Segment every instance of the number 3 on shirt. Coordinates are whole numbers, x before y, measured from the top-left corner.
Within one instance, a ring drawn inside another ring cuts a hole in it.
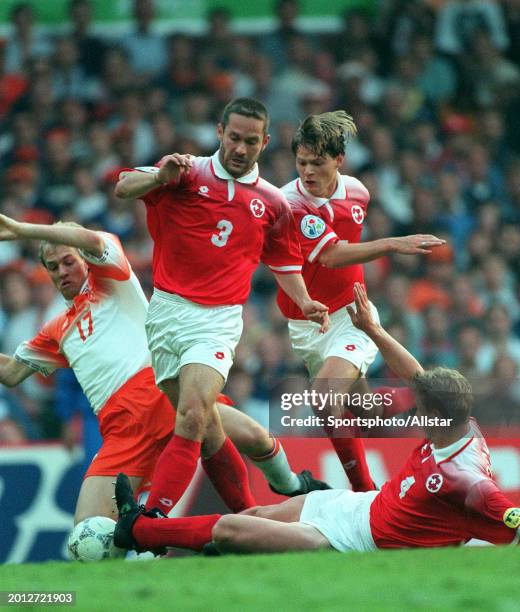
[[[91,311],[88,311],[86,315],[80,320],[76,324],[81,338],[84,343],[87,339],[93,332],[93,321]],[[84,331],[82,322],[87,321],[87,333]]]
[[[233,224],[227,220],[223,219],[217,222],[217,229],[220,230],[218,234],[212,234],[211,239],[212,244],[218,247],[222,247],[226,245],[229,237],[233,229]]]

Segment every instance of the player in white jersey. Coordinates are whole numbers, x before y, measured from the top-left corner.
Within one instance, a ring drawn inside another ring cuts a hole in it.
[[[98,418],[103,439],[103,446],[90,465],[81,489],[76,510],[75,521],[94,515],[115,515],[112,499],[114,477],[122,469],[130,475],[133,487],[137,488],[143,479],[151,476],[155,463],[173,433],[174,413],[165,395],[156,388],[144,325],[148,304],[138,280],[132,271],[117,237],[104,232],[93,232],[75,224],[36,225],[17,222],[0,214],[0,240],[27,239],[41,239],[40,257],[55,285],[67,302],[67,309],[44,325],[35,338],[20,345],[13,357],[0,354],[0,383],[13,387],[37,371],[47,376],[59,367],[72,367]],[[296,475],[290,469],[282,448],[253,420],[225,404],[231,402],[224,396],[219,396],[219,410],[227,432],[236,440],[242,451],[250,455],[273,485],[288,494],[323,485],[306,474]],[[205,468],[211,478],[213,456],[211,450],[205,454]]]

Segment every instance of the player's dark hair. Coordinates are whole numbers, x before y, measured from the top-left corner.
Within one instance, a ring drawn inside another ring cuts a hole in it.
[[[428,413],[434,410],[438,411],[443,418],[452,419],[451,425],[457,425],[467,422],[471,414],[473,402],[473,394],[471,385],[463,375],[455,370],[442,367],[437,367],[417,374],[411,381],[413,391],[423,403]]]
[[[59,244],[46,240],[41,240],[39,245],[39,249],[38,256],[41,263],[46,269],[47,267],[46,261],[44,255],[45,250],[48,245],[51,245],[55,247]],[[84,227],[76,222],[68,221],[58,221],[53,225],[59,225],[68,227],[72,227],[84,229]]]
[[[225,107],[222,114],[221,123],[224,129],[229,122],[229,118],[232,113],[238,114],[247,117],[251,117],[264,121],[264,133],[267,133],[269,126],[269,115],[265,106],[260,102],[254,99],[244,97],[242,98],[237,98],[228,103]]]
[[[293,138],[291,146],[294,154],[296,154],[298,147],[302,146],[310,150],[316,155],[320,157],[327,155],[327,154],[334,158],[345,153],[345,147],[349,139],[357,134],[357,129],[352,117],[342,110],[334,111],[316,115],[310,115],[303,120],[297,130]]]

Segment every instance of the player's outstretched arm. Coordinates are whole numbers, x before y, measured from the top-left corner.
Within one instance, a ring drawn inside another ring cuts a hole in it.
[[[301,274],[297,273],[289,274],[274,274],[279,285],[282,289],[301,310],[307,319],[320,324],[320,332],[324,333],[328,330],[330,322],[328,312],[328,307],[318,301],[312,300],[308,293],[305,283]]]
[[[16,386],[36,371],[23,363],[18,361],[12,357],[0,353],[0,383],[8,387],[12,387]]]
[[[410,255],[431,253],[431,249],[445,244],[445,240],[440,239],[433,235],[411,235],[402,237],[392,237],[356,244],[352,244],[345,240],[341,240],[326,247],[318,258],[319,263],[330,268],[336,268],[361,263],[365,263],[386,255],[393,253],[406,254]]]
[[[359,283],[355,283],[354,287],[354,291],[356,310],[349,306],[347,308],[352,321],[355,326],[363,331],[372,339],[379,349],[388,367],[397,375],[401,378],[407,381],[411,380],[416,374],[422,372],[423,369],[417,360],[378,323],[374,319],[371,313],[369,301],[364,287]]]
[[[184,174],[188,174],[192,168],[193,160],[193,156],[175,153],[162,158],[159,164],[159,168],[150,168],[150,171],[145,172],[140,170],[130,171],[125,171],[120,174],[119,180],[115,188],[115,194],[118,198],[125,199],[133,199],[138,198],[161,186],[168,184],[172,181],[176,181]]]
[[[82,227],[77,227],[59,223],[52,225],[24,223],[15,220],[5,215],[0,215],[0,240],[4,241],[20,239],[28,239],[45,240],[57,244],[61,244],[78,248],[88,252],[98,257],[102,255],[105,247],[104,240],[100,234]]]

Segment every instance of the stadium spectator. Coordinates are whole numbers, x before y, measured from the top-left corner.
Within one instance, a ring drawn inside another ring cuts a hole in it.
[[[22,2],[13,6],[10,11],[10,19],[12,27],[11,31],[7,39],[5,64],[7,73],[23,73],[27,68],[29,61],[38,57],[46,57],[50,55],[52,50],[52,45],[46,36],[34,27],[34,22],[35,16],[33,7],[28,3]]]
[[[512,332],[512,321],[507,307],[501,304],[495,304],[490,307],[485,314],[485,319],[487,336],[479,351],[477,358],[480,370],[486,373],[491,371],[497,358],[501,355],[507,355],[511,358],[520,366],[520,340]]]
[[[495,48],[499,50],[505,50],[509,44],[505,21],[500,4],[483,0],[449,0],[440,10],[437,18],[436,41],[438,48],[445,53],[454,54],[461,54],[465,51],[469,51],[472,38],[479,32],[484,32],[489,35]]]
[[[156,76],[165,68],[167,60],[167,52],[164,37],[154,31],[155,7],[155,0],[133,0],[133,15],[135,22],[135,30],[121,38],[121,46],[126,50],[132,70],[143,85]]]
[[[79,54],[79,61],[88,76],[99,76],[100,71],[103,64],[103,59],[106,48],[106,42],[94,34],[91,29],[93,13],[93,6],[91,0],[70,0],[68,7],[68,12],[72,28],[70,33],[76,44]]]

